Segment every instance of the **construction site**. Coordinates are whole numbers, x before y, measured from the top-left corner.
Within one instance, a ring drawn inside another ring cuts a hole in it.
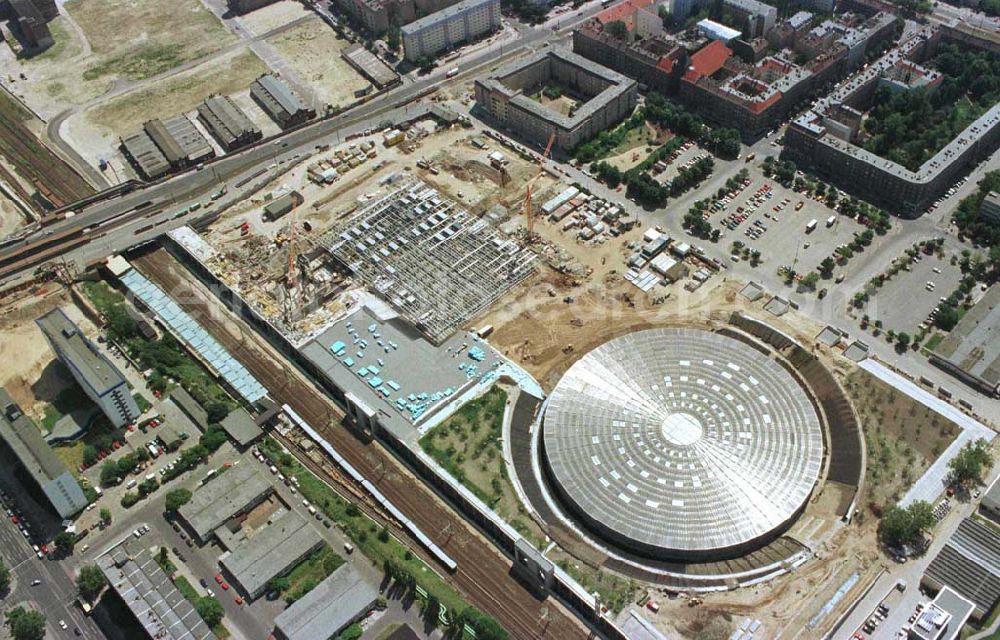
[[[418,119],[402,129],[388,129],[323,148],[290,168],[281,178],[263,186],[258,197],[239,203],[224,213],[195,241],[206,266],[295,344],[302,344],[356,307],[369,292],[383,298],[431,341],[438,344],[510,290],[536,273],[539,256],[549,264],[570,263],[569,253],[556,251],[535,232],[531,250],[527,248],[523,214],[529,189],[535,202],[543,202],[565,187],[539,168],[537,158],[522,148],[507,147],[459,122],[450,110],[441,109],[439,115]]]

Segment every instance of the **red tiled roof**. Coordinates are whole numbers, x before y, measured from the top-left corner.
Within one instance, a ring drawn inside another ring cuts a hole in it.
[[[784,96],[780,91],[776,91],[765,100],[761,102],[756,102],[751,105],[750,110],[755,113],[761,113],[775,104]]]
[[[602,24],[606,24],[616,21],[622,21],[627,23],[631,29],[632,16],[637,9],[646,8],[654,4],[655,0],[625,0],[618,4],[614,5],[596,15],[596,17]]]
[[[683,78],[686,81],[695,82],[702,77],[711,75],[718,71],[725,63],[728,58],[734,53],[721,40],[715,40],[691,56],[691,63]]]
[[[659,61],[656,66],[657,68],[663,70],[666,74],[671,74],[674,68],[675,60],[669,56],[665,55]]]

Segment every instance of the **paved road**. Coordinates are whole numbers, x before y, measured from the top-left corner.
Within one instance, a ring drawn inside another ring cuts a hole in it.
[[[304,157],[318,145],[336,144],[349,135],[377,126],[387,113],[397,107],[404,109],[444,81],[445,70],[441,70],[377,98],[362,107],[331,118],[314,122],[302,128],[283,135],[278,139],[216,159],[199,170],[193,170],[152,184],[138,191],[81,209],[73,216],[30,234],[23,240],[0,249],[0,261],[28,244],[44,241],[49,235],[92,228],[91,235],[99,239],[104,233],[98,225],[135,210],[137,206],[147,203],[144,225],[130,225],[132,229],[154,223],[166,223],[138,237],[116,233],[106,236],[107,255],[186,223],[195,216],[187,215],[173,219],[175,213],[196,202],[207,201],[207,196],[225,184],[229,185],[229,196],[220,203],[242,199],[252,191],[254,181],[237,190],[235,184],[268,168],[278,169],[280,165]],[[463,82],[484,66],[498,63],[500,59],[495,51],[488,49],[451,64],[450,68],[459,68],[460,74],[447,82]],[[503,58],[519,54],[524,48],[553,37],[553,32],[535,28],[524,34],[517,44],[504,45]],[[28,278],[32,269],[0,279],[0,286],[15,284]],[[58,256],[60,260],[74,261],[85,267],[90,262],[80,259],[76,252],[70,251]],[[80,251],[85,256],[93,256],[92,248]]]
[[[28,604],[44,613],[47,620],[48,633],[47,638],[72,638],[74,627],[79,628],[85,638],[101,639],[105,636],[93,620],[74,604],[77,593],[72,572],[66,564],[47,559],[38,559],[28,542],[9,518],[4,517],[0,527],[0,552],[7,567],[11,569],[13,576],[12,590],[3,598],[2,605],[5,610],[23,603]],[[63,619],[69,627],[63,631],[57,623]],[[34,580],[42,581],[39,586],[31,586]]]
[[[47,123],[45,137],[55,146],[57,151],[78,171],[82,173],[96,188],[103,189],[112,186],[106,175],[99,171],[77,151],[73,145],[63,137],[62,130],[65,123],[72,117],[127,94],[158,83],[229,55],[244,48],[254,49],[255,53],[260,53],[255,47],[266,39],[294,28],[312,18],[307,15],[256,36],[249,35],[244,30],[234,30],[241,37],[237,42],[203,57],[182,64],[162,73],[140,80],[132,81],[117,79],[108,91],[82,104],[74,106],[59,113]]]

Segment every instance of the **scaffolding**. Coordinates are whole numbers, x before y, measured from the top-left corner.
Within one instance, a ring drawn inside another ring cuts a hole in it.
[[[535,272],[535,254],[502,234],[485,220],[474,216],[422,181],[411,177],[385,197],[360,209],[349,219],[329,232],[325,243],[332,255],[358,279],[388,302],[435,344],[439,344],[459,327]]]

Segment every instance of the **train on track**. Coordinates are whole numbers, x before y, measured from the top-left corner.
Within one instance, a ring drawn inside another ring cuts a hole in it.
[[[295,424],[300,428],[314,441],[319,444],[341,469],[356,482],[405,529],[442,565],[450,572],[454,573],[457,569],[458,565],[446,552],[437,545],[415,524],[410,520],[368,480],[345,459],[303,419],[287,404],[282,408]]]

